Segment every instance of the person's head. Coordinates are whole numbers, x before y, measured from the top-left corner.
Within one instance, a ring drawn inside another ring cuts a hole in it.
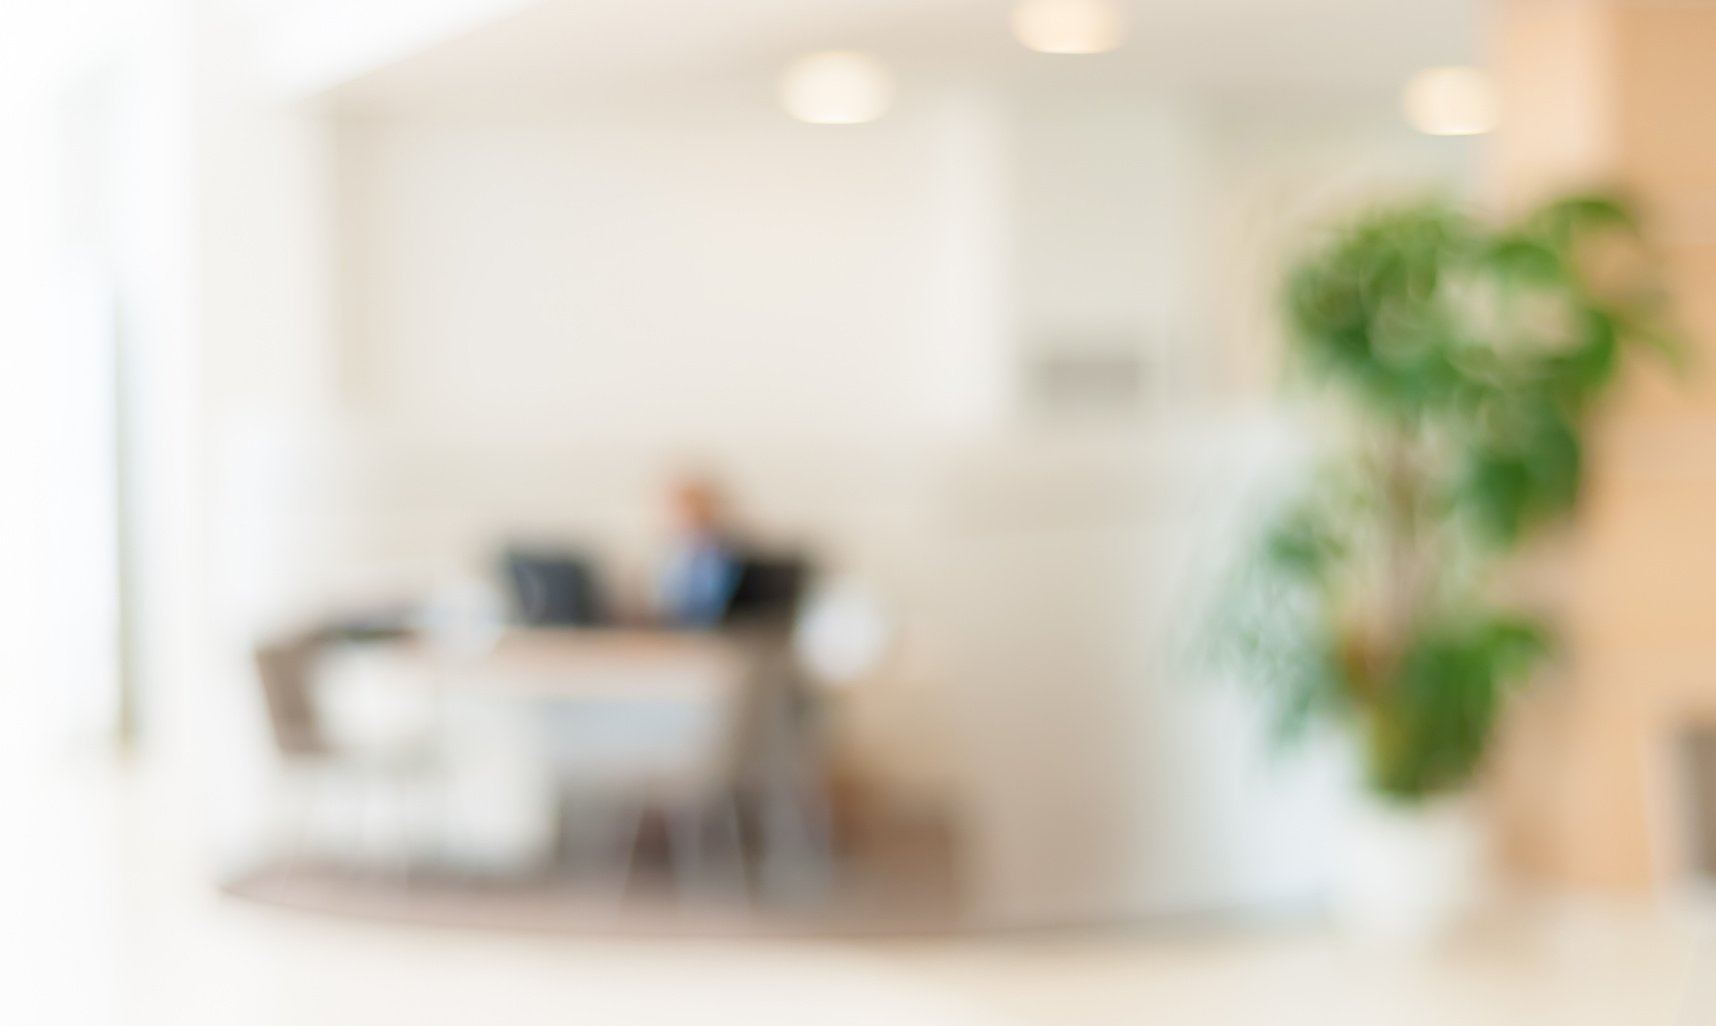
[[[711,478],[703,476],[686,475],[675,481],[671,490],[672,509],[676,526],[685,532],[702,535],[720,534],[725,525],[725,506],[720,490]]]

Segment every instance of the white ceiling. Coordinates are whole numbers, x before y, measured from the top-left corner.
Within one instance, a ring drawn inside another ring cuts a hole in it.
[[[334,95],[348,111],[385,111],[456,100],[593,91],[695,76],[769,74],[788,56],[807,49],[839,47],[872,49],[911,73],[971,67],[998,74],[1103,81],[1143,81],[1168,89],[1251,95],[1288,91],[1390,95],[1411,71],[1427,65],[1475,61],[1481,49],[1482,0],[1132,0],[1132,37],[1122,51],[1097,57],[1054,57],[1028,53],[1011,40],[1007,27],[1009,0],[541,0],[518,13],[446,41],[340,87]]]

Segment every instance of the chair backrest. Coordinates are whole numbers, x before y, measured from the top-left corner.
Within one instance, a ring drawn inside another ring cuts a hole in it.
[[[287,757],[300,757],[324,754],[330,750],[312,692],[313,683],[312,670],[321,642],[313,636],[303,636],[259,645],[254,652],[256,670],[262,689],[273,739],[280,754]]]
[[[735,713],[726,770],[735,779],[780,772],[784,758],[797,739],[794,711],[804,695],[803,680],[792,642],[794,624],[811,579],[809,563],[798,557],[772,557],[753,554],[742,558],[738,578],[721,625],[722,634],[745,651],[748,668]]]
[[[731,728],[721,766],[728,779],[743,786],[791,770],[796,748],[803,739],[796,715],[804,693],[803,682],[789,632],[776,625],[743,627],[727,632],[728,638],[744,652],[746,669],[732,714]]]
[[[504,557],[507,577],[512,590],[516,617],[525,625],[547,627],[577,627],[598,625],[604,621],[605,613],[595,572],[587,560],[574,554],[531,552],[511,549]]]

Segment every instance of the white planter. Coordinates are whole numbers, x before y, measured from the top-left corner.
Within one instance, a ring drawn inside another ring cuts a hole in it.
[[[1487,840],[1475,803],[1467,797],[1444,798],[1425,804],[1397,804],[1368,795],[1354,803],[1345,834],[1331,910],[1338,925],[1351,936],[1366,941],[1419,944],[1443,939],[1472,918],[1489,887],[1491,866]]]

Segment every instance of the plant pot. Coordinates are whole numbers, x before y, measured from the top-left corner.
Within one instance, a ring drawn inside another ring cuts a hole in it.
[[[1490,885],[1490,862],[1486,836],[1475,802],[1465,795],[1418,803],[1402,803],[1367,794],[1354,804],[1346,829],[1332,903],[1333,918],[1343,931],[1360,940],[1418,945],[1444,939],[1472,918]]]

